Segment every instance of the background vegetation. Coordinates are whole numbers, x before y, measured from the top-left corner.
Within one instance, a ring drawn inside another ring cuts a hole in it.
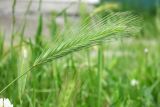
[[[25,26],[27,22],[24,19],[24,24],[22,24],[22,28],[18,33],[14,31],[15,23],[15,16],[14,11],[16,4],[16,0],[14,0],[12,7],[13,11],[12,12],[13,16],[11,41],[7,47],[4,40],[5,32],[0,32],[0,90],[1,88],[0,96],[9,98],[15,107],[144,107],[160,107],[160,66],[160,44],[159,40],[160,30],[160,10],[157,4],[153,14],[145,11],[140,13],[134,10],[131,12],[122,12],[129,10],[124,9],[122,5],[117,3],[105,3],[98,5],[96,9],[91,13],[87,13],[85,9],[85,5],[81,3],[80,16],[80,20],[74,24],[72,22],[68,17],[65,10],[60,13],[55,13],[51,15],[51,20],[49,25],[50,35],[48,39],[43,34],[43,15],[41,12],[41,0],[40,0],[37,32],[36,30],[35,33],[34,39],[27,39],[24,34]],[[64,19],[64,26],[63,28],[56,23],[56,17],[61,15]],[[26,15],[30,7],[31,1],[26,10]]]

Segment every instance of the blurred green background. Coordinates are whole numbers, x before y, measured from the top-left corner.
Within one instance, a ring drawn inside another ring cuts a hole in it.
[[[160,5],[159,0],[102,0],[101,3],[94,4],[77,1],[72,3],[60,11],[56,11],[52,7],[60,8],[59,4],[56,2],[52,4],[50,1],[45,3],[40,0],[24,2],[20,0],[9,1],[10,5],[8,6],[9,10],[6,9],[5,2],[8,0],[3,0],[4,5],[0,4],[0,9],[8,10],[0,14],[1,21],[0,25],[2,29],[8,23],[7,30],[0,30],[0,91],[1,89],[0,98],[9,98],[15,107],[160,107],[160,35]],[[88,45],[95,41],[94,40],[105,33],[104,31],[109,28],[110,30],[106,34],[113,33],[113,39],[104,42],[102,37],[100,41],[95,43],[99,45],[94,46]],[[126,33],[129,35],[123,35],[119,32],[127,29],[131,29]],[[33,72],[29,72],[22,76],[30,67]],[[35,65],[37,60],[44,63],[39,65]],[[125,17],[117,12],[125,14],[129,12]],[[69,2],[64,1],[62,7]],[[23,76],[16,81],[13,79]],[[51,8],[51,13],[46,11]],[[11,34],[6,31],[11,29]],[[119,25],[121,29],[115,29]],[[96,16],[97,20],[94,20],[94,15]],[[48,3],[47,7],[42,6]],[[135,25],[138,29],[133,29]],[[118,32],[115,36],[113,32]],[[99,22],[99,26],[95,25]],[[25,3],[26,9],[23,6]],[[17,13],[16,9],[19,9]],[[81,37],[77,37],[78,34]],[[28,21],[34,19],[30,22]]]

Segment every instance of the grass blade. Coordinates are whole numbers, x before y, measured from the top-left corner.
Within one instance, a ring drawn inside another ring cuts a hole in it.
[[[29,53],[28,49],[24,46],[21,48],[21,52],[19,56],[18,65],[18,76],[21,76],[29,67]],[[19,98],[21,99],[22,96],[24,92],[27,78],[27,75],[24,76],[18,80],[18,88]]]
[[[2,58],[3,54],[4,39],[3,35],[0,31],[0,60]]]

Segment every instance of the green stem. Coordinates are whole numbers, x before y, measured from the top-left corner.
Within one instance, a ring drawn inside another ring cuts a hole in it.
[[[16,4],[16,0],[13,0],[12,7],[12,28],[11,41],[11,48],[12,50],[14,39],[14,33],[16,20],[15,15],[15,10]]]
[[[22,45],[24,33],[27,21],[27,15],[31,6],[32,2],[32,0],[30,0],[27,6],[27,8],[24,15],[24,22],[21,30],[20,37],[20,47]]]
[[[29,72],[33,70],[33,69],[37,66],[39,65],[35,65],[35,66],[33,66],[28,70],[21,75],[16,78],[12,81],[0,91],[0,95],[2,93],[9,87],[19,79],[21,78]]]
[[[101,97],[102,87],[102,83],[101,85],[102,81],[103,69],[104,62],[103,58],[104,60],[103,51],[103,46],[101,45],[99,46],[98,55],[98,94],[97,107],[101,107]]]
[[[91,71],[91,64],[90,53],[90,49],[88,47],[87,52],[87,58],[88,66],[88,70]]]

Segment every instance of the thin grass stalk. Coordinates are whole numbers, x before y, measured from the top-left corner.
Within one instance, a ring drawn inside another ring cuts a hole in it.
[[[32,0],[30,0],[27,6],[27,8],[24,15],[24,19],[23,23],[24,21],[20,34],[20,45],[22,45],[23,40],[24,36],[23,38],[25,30],[27,22],[27,15],[29,12],[30,6],[31,8]]]
[[[30,107],[34,107],[32,101],[32,100],[28,94],[26,94],[26,97],[29,103]]]
[[[12,2],[12,25],[11,38],[11,51],[13,47],[14,38],[15,28],[16,19],[15,14],[16,1],[17,2],[16,0],[12,0],[13,4]]]
[[[90,48],[89,48],[85,51],[87,51],[87,57],[88,69],[90,73],[91,70],[91,63],[90,52]]]
[[[36,35],[35,37],[36,43],[38,46],[41,46],[41,41],[42,37],[41,39],[43,27],[43,18],[41,10],[42,2],[42,0],[39,0],[38,13],[39,13],[38,20],[38,25]]]
[[[4,47],[4,38],[3,33],[0,32],[0,61],[3,57],[3,53],[4,49],[3,51]]]
[[[38,26],[35,38],[36,42],[35,40],[37,47],[41,47],[42,43],[42,36],[43,22],[43,17],[41,13],[40,12],[38,19]]]
[[[57,68],[58,68],[57,65],[57,61],[55,61],[57,60],[53,61],[52,65],[53,69],[53,76],[55,81],[55,85],[56,89],[55,89],[57,93],[58,91],[61,87],[60,73]],[[57,95],[57,94],[56,93],[56,95]]]
[[[103,45],[101,45],[103,44],[99,45],[98,54],[98,93],[97,91],[98,94],[97,107],[101,107],[102,103],[101,105],[102,99],[102,78],[103,74],[104,62],[104,57],[103,50],[104,52],[103,47]]]
[[[26,71],[21,75],[17,77],[12,81],[5,87],[0,91],[0,95],[1,94],[9,87],[19,79],[28,74],[28,72],[32,71],[35,67],[36,66],[32,66],[31,68]]]

